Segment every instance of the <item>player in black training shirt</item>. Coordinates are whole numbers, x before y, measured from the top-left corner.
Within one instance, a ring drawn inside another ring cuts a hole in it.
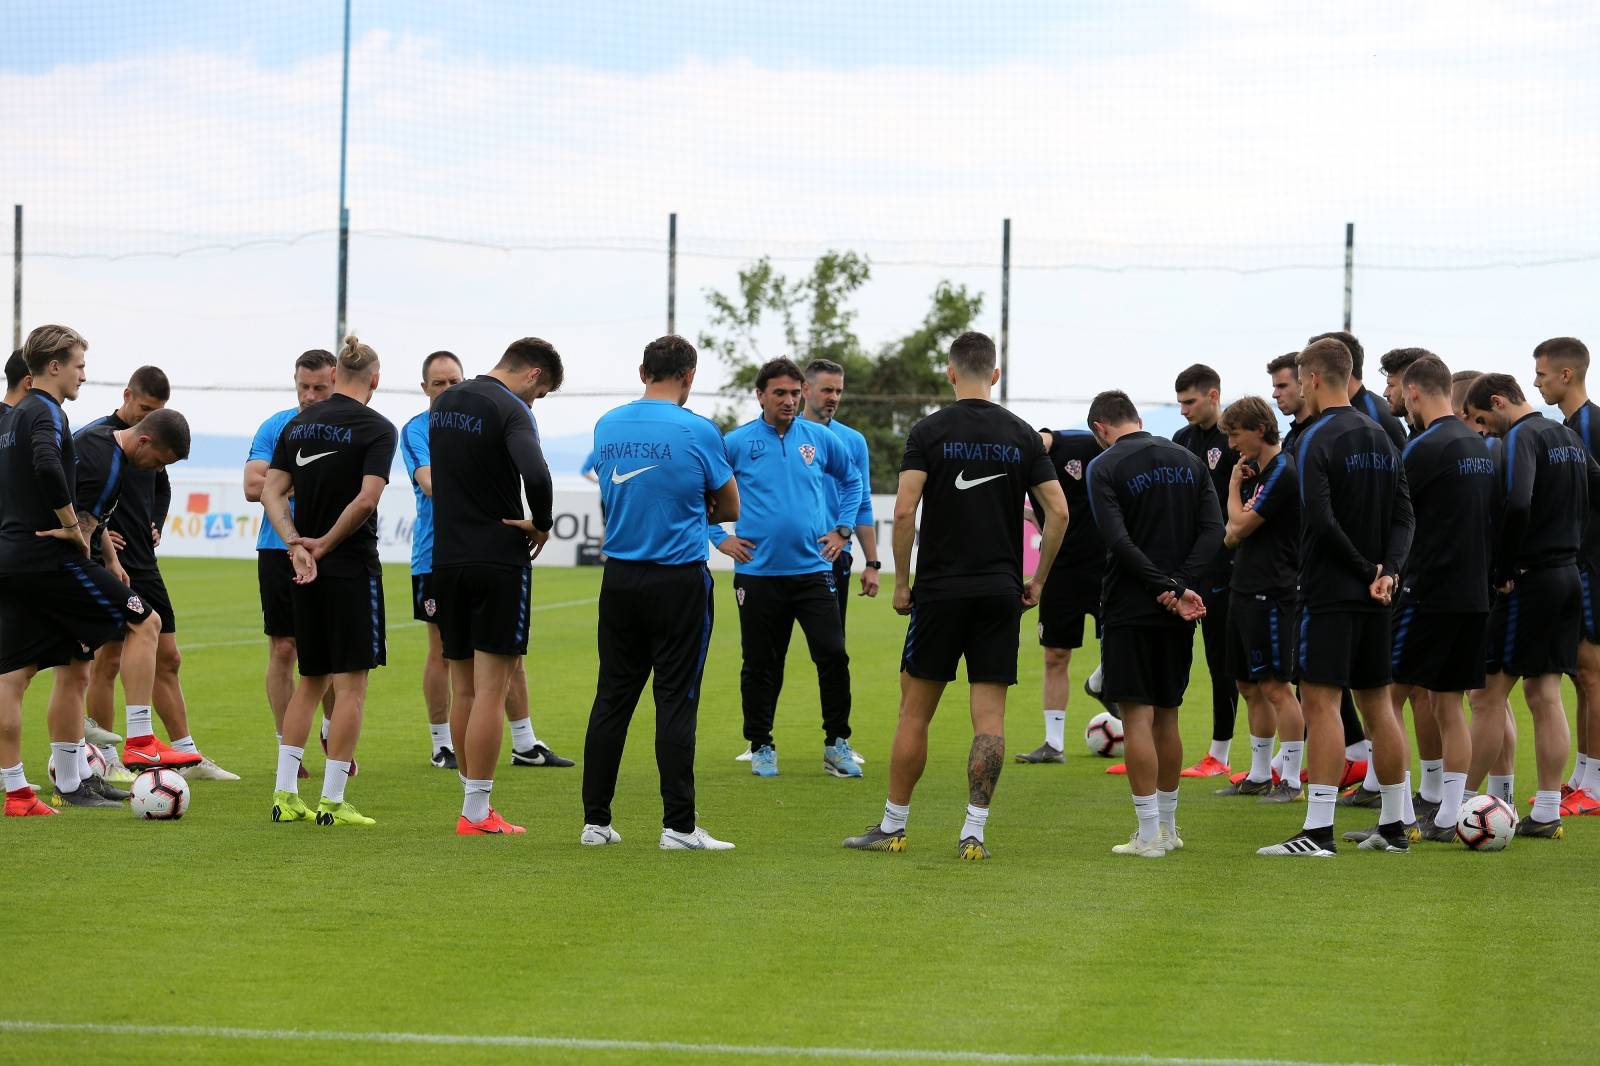
[[[22,349],[17,349],[8,358],[5,369],[6,381],[6,392],[0,402],[0,415],[10,410],[32,388],[32,381]]]
[[[1317,335],[1309,339],[1308,344],[1325,339],[1332,339],[1341,342],[1351,354],[1352,370],[1347,389],[1350,404],[1359,413],[1364,415],[1379,425],[1384,431],[1397,450],[1403,447],[1407,437],[1405,428],[1390,410],[1387,401],[1367,390],[1362,381],[1364,354],[1361,344],[1353,335],[1345,331],[1336,331]]]
[[[1300,528],[1298,480],[1291,457],[1278,446],[1278,421],[1265,400],[1249,396],[1229,404],[1220,423],[1240,456],[1225,497],[1225,543],[1236,551],[1229,612],[1228,666],[1247,705],[1251,747],[1250,769],[1216,794],[1257,796],[1264,802],[1292,802],[1300,797],[1304,742],[1304,720],[1291,682],[1294,675],[1295,589]],[[1273,767],[1273,736],[1282,736],[1281,767]]]
[[[130,664],[124,682],[129,722],[148,718],[159,618],[134,592],[89,557],[88,538],[97,523],[76,510],[76,454],[63,402],[75,399],[84,380],[86,341],[71,328],[50,324],[31,331],[24,349],[33,389],[0,418],[0,776],[6,795],[4,811],[7,816],[50,815],[54,810],[37,799],[25,778],[21,756],[21,704],[36,671],[56,667],[48,721],[57,790],[62,802],[76,806],[113,807],[124,795],[87,773],[82,706],[93,649],[126,629]],[[167,746],[152,743],[146,748],[160,763]],[[173,751],[178,762],[198,761]]]
[[[1193,623],[1205,615],[1208,605],[1197,588],[1220,547],[1224,525],[1206,464],[1183,447],[1143,431],[1138,413],[1125,393],[1114,391],[1095,396],[1088,413],[1089,427],[1107,447],[1089,469],[1089,500],[1095,522],[1108,551],[1101,606],[1104,694],[1122,710],[1127,769],[1138,826],[1127,843],[1113,846],[1113,854],[1157,858],[1184,846],[1174,826],[1183,749],[1176,719],[1192,666]]]
[[[1494,553],[1493,578],[1498,593],[1490,616],[1487,691],[1489,706],[1499,706],[1519,677],[1535,730],[1538,787],[1532,812],[1518,824],[1517,835],[1554,838],[1562,836],[1559,791],[1570,742],[1560,689],[1561,675],[1576,672],[1582,597],[1577,564],[1588,514],[1589,498],[1600,470],[1573,431],[1533,410],[1510,374],[1485,374],[1471,384],[1464,402],[1471,418],[1502,441],[1501,476],[1504,507]],[[1481,765],[1495,747],[1497,728],[1473,721],[1474,764],[1467,788],[1476,790]]]
[[[955,679],[958,660],[966,659],[974,737],[968,764],[969,802],[957,849],[961,859],[980,860],[990,857],[984,842],[985,823],[1004,755],[1004,716],[1007,687],[1016,683],[1020,612],[1037,604],[1068,524],[1065,499],[1038,432],[989,400],[998,375],[994,342],[982,333],[966,332],[952,342],[947,372],[958,401],[916,423],[908,435],[898,488],[893,533],[895,572],[894,609],[910,618],[901,662],[901,700],[883,819],[860,836],[845,839],[845,848],[903,852],[910,797],[926,763],[928,728],[946,684]],[[1038,572],[1025,583],[1022,571],[1023,504],[1030,491],[1046,511]],[[913,542],[918,546],[916,587],[911,586]],[[917,527],[918,504],[923,507],[919,539]]]
[[[512,342],[492,371],[454,386],[437,396],[430,410],[428,440],[433,470],[434,535],[433,578],[440,638],[452,678],[451,727],[465,792],[456,833],[463,835],[522,833],[524,828],[506,821],[489,805],[503,733],[500,720],[513,670],[527,649],[531,587],[530,563],[547,541],[553,518],[552,482],[532,420],[531,403],[559,387],[564,373],[560,355],[548,341],[530,337]]]
[[[1579,576],[1582,592],[1581,639],[1578,647],[1576,741],[1578,751],[1572,776],[1562,785],[1561,815],[1600,815],[1600,576],[1600,516],[1595,515],[1600,499],[1590,499],[1590,515],[1579,556]],[[1591,361],[1587,347],[1578,338],[1558,337],[1542,342],[1534,351],[1535,370],[1534,383],[1546,403],[1560,407],[1566,426],[1577,435],[1591,457],[1600,454],[1600,407],[1587,398],[1586,375]]]
[[[1450,371],[1438,357],[1426,352],[1408,364],[1402,382],[1405,409],[1417,429],[1402,456],[1417,526],[1398,595],[1392,659],[1395,709],[1410,695],[1414,710],[1426,705],[1435,723],[1438,755],[1423,753],[1424,784],[1433,786],[1419,797],[1434,809],[1419,808],[1422,839],[1452,842],[1471,759],[1471,741],[1463,710],[1463,693],[1483,688],[1489,602],[1490,549],[1496,488],[1495,465],[1482,438],[1454,416],[1450,401]],[[1439,781],[1428,782],[1431,761],[1436,758]],[[1419,749],[1424,747],[1419,714]],[[1427,698],[1415,699],[1417,689]]]
[[[377,548],[377,506],[388,478],[396,446],[396,427],[367,405],[379,384],[380,367],[376,351],[350,334],[339,353],[333,395],[289,419],[278,438],[261,498],[268,518],[288,548],[295,573],[293,615],[300,679],[285,713],[272,812],[273,821],[314,820],[320,826],[376,824],[343,798],[359,737],[370,670],[387,662],[382,580]],[[335,702],[327,740],[323,794],[314,815],[298,797],[297,778],[316,707],[331,686]]]
[[[1064,763],[1066,709],[1071,687],[1069,669],[1073,650],[1082,646],[1087,617],[1094,617],[1098,637],[1099,592],[1105,566],[1105,548],[1089,511],[1087,489],[1087,466],[1103,449],[1089,430],[1040,430],[1040,436],[1063,491],[1068,511],[1068,523],[1058,555],[1040,597],[1037,633],[1044,656],[1043,696],[1045,727],[1044,743],[1033,751],[1015,755],[1019,763]],[[1035,499],[1028,510],[1028,519],[1042,530],[1044,506]]]
[[[1184,777],[1210,777],[1228,774],[1239,693],[1227,665],[1229,587],[1233,566],[1233,551],[1219,545],[1216,556],[1209,562],[1196,587],[1208,607],[1201,623],[1207,667],[1211,682],[1213,724],[1211,745],[1205,757],[1181,772]],[[1206,467],[1218,500],[1224,499],[1238,456],[1217,424],[1221,413],[1219,374],[1207,365],[1196,364],[1179,373],[1174,386],[1179,407],[1188,424],[1173,435],[1173,441],[1187,449]]]
[[[1312,342],[1299,356],[1300,380],[1312,418],[1297,442],[1295,463],[1300,479],[1302,519],[1299,567],[1300,613],[1297,638],[1297,663],[1309,742],[1308,804],[1303,831],[1281,844],[1259,849],[1261,855],[1330,856],[1336,852],[1331,831],[1341,771],[1339,689],[1352,688],[1372,742],[1382,800],[1381,830],[1360,844],[1366,850],[1406,851],[1409,844],[1404,815],[1405,741],[1393,714],[1388,691],[1392,642],[1390,607],[1395,581],[1409,547],[1413,521],[1398,452],[1376,423],[1350,408],[1351,353],[1340,340],[1325,339]]]

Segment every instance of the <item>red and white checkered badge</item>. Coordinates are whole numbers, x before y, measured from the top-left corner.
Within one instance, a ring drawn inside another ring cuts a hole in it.
[[[436,599],[429,598],[424,601],[423,606],[426,615],[431,618],[436,614]]]
[[[1083,465],[1080,459],[1071,459],[1065,465],[1065,470],[1067,474],[1075,480],[1081,480],[1083,473]]]
[[[127,602],[127,606],[130,611],[137,614],[141,614],[145,613],[145,608],[139,596],[135,595],[129,598]]]
[[[735,591],[736,602],[739,607],[742,607],[745,601],[746,590],[743,588],[736,588]]]
[[[800,446],[799,453],[807,465],[812,465],[816,454],[816,450],[814,446],[810,444],[805,444]]]
[[[1208,451],[1207,456],[1209,467],[1214,470],[1217,466],[1222,456],[1222,452],[1220,448],[1213,447]]]

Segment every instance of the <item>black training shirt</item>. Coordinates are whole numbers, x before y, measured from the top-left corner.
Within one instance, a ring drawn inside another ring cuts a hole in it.
[[[1047,454],[1065,495],[1068,511],[1068,525],[1046,585],[1065,585],[1068,575],[1087,576],[1098,582],[1102,576],[1105,565],[1105,547],[1091,515],[1088,500],[1087,467],[1102,450],[1093,434],[1085,430],[1042,430],[1051,434],[1052,441]],[[1029,492],[1035,513],[1042,521],[1044,512],[1042,506]]]
[[[1600,407],[1587,400],[1565,420],[1565,425],[1577,435],[1592,458],[1600,454]],[[1591,493],[1589,503],[1590,510],[1580,553],[1580,560],[1591,573],[1600,572],[1600,494]]]
[[[1404,448],[1408,438],[1405,427],[1393,413],[1384,397],[1371,392],[1363,385],[1351,399],[1351,406],[1380,426],[1398,451]]]
[[[1228,444],[1226,433],[1217,424],[1206,430],[1194,424],[1189,424],[1177,431],[1171,440],[1185,448],[1198,459],[1208,472],[1218,501],[1225,500],[1234,466],[1240,457]],[[1218,552],[1203,572],[1204,587],[1196,589],[1206,596],[1215,590],[1229,588],[1234,552],[1218,544]]]
[[[963,399],[914,423],[908,435],[901,470],[925,472],[914,591],[917,602],[984,596],[1021,595],[1023,584],[1023,504],[1030,488],[1057,479],[1038,433],[1021,419],[991,401]]]
[[[1489,609],[1491,548],[1496,496],[1496,465],[1484,440],[1453,414],[1436,419],[1407,443],[1402,458],[1416,525],[1404,573],[1399,602],[1428,611],[1485,612]]]
[[[1310,610],[1378,611],[1389,609],[1368,594],[1380,563],[1386,575],[1398,576],[1409,549],[1414,521],[1399,453],[1379,424],[1346,405],[1329,409],[1305,427],[1296,444],[1295,464],[1300,478],[1302,518],[1299,576],[1301,602]]]
[[[69,421],[59,403],[49,394],[33,388],[11,410],[0,417],[0,573],[17,573],[54,568],[63,561],[83,558],[75,546],[62,540],[35,536],[37,532],[61,527],[55,511],[73,504],[76,461]]]
[[[1298,477],[1290,453],[1281,449],[1260,471],[1244,480],[1240,487],[1241,497],[1264,522],[1236,548],[1231,590],[1246,595],[1262,595],[1274,599],[1287,599],[1293,596],[1297,580],[1300,531],[1300,511]]]
[[[123,538],[126,546],[118,551],[119,560],[126,570],[154,570],[157,565],[152,527],[159,529],[164,525],[170,507],[171,487],[167,469],[143,470],[126,464],[122,469],[121,502],[109,518],[109,527]],[[88,429],[103,426],[117,431],[131,427],[114,412],[77,430],[76,437],[81,441]]]
[[[458,565],[491,565],[524,568],[529,567],[530,542],[520,530],[502,523],[504,519],[524,519],[523,495],[536,528],[547,531],[553,523],[553,489],[549,469],[542,454],[530,407],[493,376],[481,375],[445,390],[434,402],[429,413],[429,444],[434,486],[434,568]]]
[[[79,516],[92,515],[98,524],[91,540],[93,556],[99,562],[103,557],[104,531],[126,494],[128,475],[133,468],[115,437],[115,430],[103,420],[73,434],[76,459],[75,509]]]
[[[1530,412],[1511,426],[1504,438],[1503,482],[1504,512],[1494,563],[1496,585],[1512,579],[1520,572],[1575,564],[1583,540],[1594,461],[1572,430],[1536,412]]]
[[[1194,586],[1215,556],[1224,532],[1218,498],[1204,462],[1176,443],[1140,431],[1125,435],[1091,463],[1089,488],[1093,517],[1109,551],[1102,591],[1101,624],[1189,625],[1156,601],[1161,593],[1195,588],[1203,597],[1209,590]]]
[[[336,392],[327,399],[300,412],[287,422],[279,435],[270,468],[289,472],[293,484],[295,529],[303,536],[317,538],[326,535],[360,491],[366,475],[388,479],[396,445],[396,429],[384,416],[350,397]],[[344,577],[376,576],[381,573],[377,545],[377,511],[316,564],[320,575]]]

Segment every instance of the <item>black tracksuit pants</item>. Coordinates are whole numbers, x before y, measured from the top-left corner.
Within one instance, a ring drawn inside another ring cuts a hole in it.
[[[799,622],[817,670],[825,741],[829,744],[850,736],[851,697],[848,656],[831,571],[803,575],[779,576],[735,575],[734,584],[739,605],[743,658],[741,686],[745,736],[753,750],[773,743],[772,730],[794,623]]]
[[[851,553],[842,550],[833,565],[833,577],[841,630],[846,627],[846,615],[850,597],[850,588],[853,560]]]
[[[663,827],[689,833],[695,826],[694,758],[701,680],[713,624],[712,577],[704,563],[672,566],[608,559],[605,565],[598,610],[599,671],[597,689],[585,740],[582,790],[586,824],[611,825],[611,807],[628,728],[647,679],[654,673],[653,692],[656,709],[656,754],[663,805]]]
[[[1203,597],[1207,611],[1201,622],[1204,652],[1211,683],[1213,710],[1213,728],[1212,737],[1214,741],[1231,741],[1234,735],[1239,694],[1235,681],[1228,672],[1226,653],[1229,615],[1228,606],[1230,595],[1225,581],[1220,589],[1211,587],[1217,584],[1217,580],[1209,580],[1205,585],[1207,592]]]

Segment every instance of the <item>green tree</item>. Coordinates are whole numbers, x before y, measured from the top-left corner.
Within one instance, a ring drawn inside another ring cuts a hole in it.
[[[845,421],[866,436],[871,456],[873,492],[894,492],[906,433],[914,422],[951,399],[952,391],[944,372],[949,342],[969,327],[982,309],[983,295],[941,280],[918,327],[870,353],[852,329],[856,314],[849,306],[850,296],[870,279],[870,261],[852,252],[830,251],[819,258],[806,276],[790,280],[764,257],[739,272],[737,290],[731,295],[709,289],[705,295],[712,312],[708,326],[698,337],[699,348],[716,354],[731,370],[726,396],[748,397],[759,365],[780,353],[762,350],[762,336],[775,322],[782,333],[785,354],[803,366],[815,357],[835,360],[846,369]],[[716,418],[725,431],[738,421],[737,411],[725,407]]]

